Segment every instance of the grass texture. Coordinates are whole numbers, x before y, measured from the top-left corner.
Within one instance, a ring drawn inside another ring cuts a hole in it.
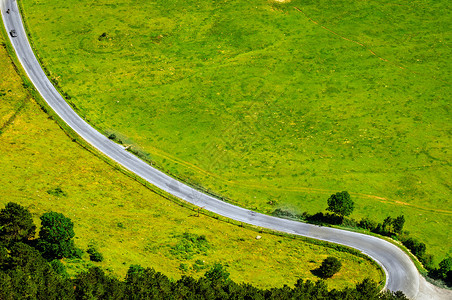
[[[173,278],[179,278],[184,274],[200,276],[217,261],[225,264],[233,280],[240,282],[247,282],[263,287],[281,286],[285,284],[293,285],[298,277],[317,280],[309,271],[319,266],[324,258],[331,255],[339,258],[345,267],[327,283],[331,289],[350,286],[368,276],[378,282],[384,279],[381,271],[368,259],[293,238],[264,233],[219,221],[183,207],[157,194],[116,169],[86,150],[66,135],[49,115],[43,112],[23,84],[4,48],[0,47],[0,165],[2,175],[0,179],[0,207],[11,201],[24,205],[33,213],[35,224],[39,224],[39,216],[48,211],[61,212],[74,222],[75,244],[86,251],[88,245],[92,245],[105,257],[102,263],[89,262],[88,253],[80,260],[64,260],[71,274],[84,270],[91,265],[102,266],[109,273],[122,278],[130,265],[139,264],[146,268],[150,266]],[[5,40],[0,34],[0,44]],[[263,238],[256,239],[257,234]]]
[[[156,165],[177,177],[227,198],[230,202],[266,213],[281,208],[299,213],[323,211],[329,194],[344,190],[349,191],[357,203],[353,218],[369,217],[380,222],[387,216],[406,215],[406,230],[427,244],[429,251],[439,260],[451,253],[452,237],[451,167],[450,60],[450,11],[446,0],[414,1],[307,1],[295,0],[282,3],[269,0],[190,1],[184,0],[126,1],[119,0],[81,1],[45,1],[23,0],[24,13],[35,47],[52,78],[69,97],[69,101],[85,119],[106,134],[113,133],[142,152]]]

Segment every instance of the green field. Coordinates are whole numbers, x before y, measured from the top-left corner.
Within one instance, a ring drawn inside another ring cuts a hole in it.
[[[195,211],[180,206],[138,183],[72,141],[40,107],[25,89],[4,48],[0,47],[0,158],[1,171],[0,182],[0,209],[11,201],[24,205],[33,213],[35,223],[39,224],[39,216],[48,211],[61,212],[74,222],[76,235],[75,240],[76,246],[86,250],[88,244],[94,243],[106,259],[100,265],[109,273],[123,278],[130,265],[139,263],[144,267],[152,267],[175,279],[184,274],[200,276],[217,261],[223,263],[231,273],[231,278],[238,282],[247,282],[262,287],[293,285],[297,278],[318,280],[310,271],[320,265],[323,259],[330,255],[338,257],[345,267],[327,283],[331,289],[350,286],[368,276],[378,282],[383,280],[382,274],[369,260],[304,241],[298,238],[282,237],[256,231],[213,219],[202,214],[198,218]],[[91,266],[86,253],[83,260],[64,260],[72,274]],[[204,235],[207,241],[198,245],[183,237],[185,232],[195,237]],[[63,193],[53,193],[59,187]],[[0,33],[0,44],[4,40]]]
[[[447,0],[415,1],[290,1],[280,3],[269,0],[193,1],[168,0],[144,1],[46,1],[22,0],[25,17],[32,39],[44,65],[81,115],[105,134],[114,133],[123,140],[146,152],[153,163],[172,174],[228,198],[232,202],[267,214],[277,208],[312,213],[325,210],[328,195],[347,189],[357,202],[353,218],[368,216],[380,222],[387,216],[406,215],[406,230],[427,244],[428,250],[439,262],[447,253],[452,254],[451,153],[450,68],[450,12]]]

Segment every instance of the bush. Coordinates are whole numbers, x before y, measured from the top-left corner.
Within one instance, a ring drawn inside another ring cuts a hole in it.
[[[362,218],[358,224],[358,227],[371,231],[373,231],[375,230],[377,226],[376,222],[368,218]]]
[[[95,249],[93,245],[89,245],[87,251],[90,257],[90,260],[95,262],[99,262],[103,261],[103,255]]]
[[[335,274],[340,270],[342,265],[340,261],[336,258],[331,256],[326,258],[318,269],[314,270],[314,273],[320,277],[325,279],[331,277]]]
[[[209,243],[204,235],[199,235],[185,232],[181,237],[181,239],[175,246],[171,247],[170,253],[181,259],[190,259],[196,254],[205,254],[210,247]]]
[[[58,197],[66,197],[67,195],[67,193],[63,191],[60,187],[56,187],[56,188],[48,190],[46,192],[51,195]]]
[[[320,212],[313,215],[306,215],[306,221],[315,224],[320,224],[318,225],[325,224],[338,225],[342,224],[343,220],[342,216],[338,216],[333,214],[326,213],[328,214],[324,214]]]
[[[357,223],[354,219],[350,218],[351,219],[347,218],[344,218],[342,224],[343,226],[348,227],[355,228],[357,227]]]
[[[222,282],[226,282],[229,278],[230,273],[229,273],[223,265],[219,263],[215,263],[213,267],[208,271],[205,273],[204,277],[210,280],[211,281]]]
[[[52,260],[50,263],[51,266],[56,273],[65,277],[69,277],[67,273],[66,268],[63,263],[59,260],[55,259],[56,260]]]
[[[424,243],[420,242],[416,239],[412,238],[408,238],[407,240],[401,242],[417,257],[420,258],[424,256],[426,250],[426,246]]]
[[[279,209],[275,209],[272,213],[273,216],[283,218],[287,218],[291,219],[299,217],[297,215],[285,210],[278,208]]]

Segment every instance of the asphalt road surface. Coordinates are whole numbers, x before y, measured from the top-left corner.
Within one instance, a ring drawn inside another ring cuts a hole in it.
[[[308,224],[272,217],[232,205],[200,192],[174,179],[149,165],[136,157],[117,144],[98,132],[76,114],[60,95],[46,76],[36,58],[31,48],[24,29],[16,0],[0,0],[0,6],[5,27],[18,58],[33,84],[48,104],[61,118],[65,122],[86,141],[110,158],[150,183],[163,190],[179,198],[222,216],[242,222],[279,231],[345,245],[359,250],[370,257],[381,265],[385,271],[387,276],[386,288],[392,291],[402,290],[411,299],[452,299],[452,292],[437,288],[427,283],[419,273],[408,255],[396,246],[384,240],[371,236],[353,232]],[[17,36],[13,37],[10,30],[15,30]]]

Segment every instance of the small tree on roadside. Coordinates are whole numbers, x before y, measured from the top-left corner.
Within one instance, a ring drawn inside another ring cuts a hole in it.
[[[447,281],[447,274],[452,271],[452,257],[448,257],[444,259],[439,263],[438,273],[439,277]],[[450,278],[449,279],[450,281]]]
[[[324,279],[332,277],[335,274],[340,270],[342,265],[340,261],[336,258],[330,256],[325,259],[317,270],[317,272],[321,278],[325,278]]]
[[[339,192],[330,196],[328,200],[327,199],[328,206],[327,210],[332,212],[342,217],[350,215],[353,211],[354,207],[354,203],[351,199],[349,193],[346,191],[342,191],[344,192]]]
[[[405,219],[403,215],[399,216],[393,220],[393,226],[394,232],[400,234],[402,232],[405,221]]]
[[[10,202],[0,211],[0,240],[8,242],[15,242],[22,241],[24,242],[32,238],[34,238],[36,230],[36,226],[34,225],[31,213],[24,207],[18,204]]]

